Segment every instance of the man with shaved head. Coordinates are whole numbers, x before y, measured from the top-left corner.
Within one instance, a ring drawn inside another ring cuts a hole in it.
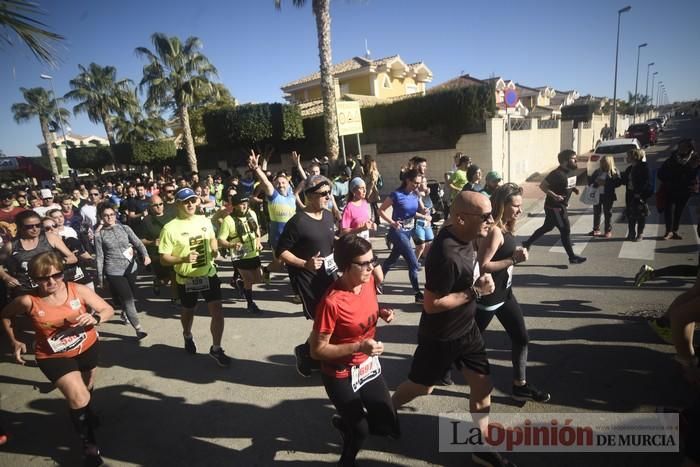
[[[485,238],[494,222],[489,199],[481,194],[473,192],[459,192],[453,200],[448,224],[439,232],[427,257],[425,265],[426,280],[423,309],[418,330],[418,343],[407,380],[398,387],[392,398],[396,409],[419,396],[430,394],[452,364],[461,371],[470,387],[469,406],[475,420],[485,437],[490,407],[490,394],[492,390],[489,365],[484,342],[475,322],[476,302],[481,295],[488,295],[494,292],[494,283],[490,273],[482,274],[479,269],[474,241],[479,238]],[[507,461],[494,452],[473,452],[472,459],[482,465],[508,465]]]
[[[152,258],[159,258],[158,250],[160,233],[164,226],[170,219],[164,213],[164,201],[159,195],[153,195],[149,200],[148,210],[150,215],[145,216],[142,222],[139,223],[138,233],[141,240],[146,247],[149,254]],[[153,261],[151,265],[154,274],[153,291],[155,295],[160,295],[160,285],[170,283],[173,273],[173,268],[169,266],[164,266],[158,261]]]

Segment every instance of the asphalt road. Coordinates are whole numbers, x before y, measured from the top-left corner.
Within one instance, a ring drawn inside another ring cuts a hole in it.
[[[235,359],[230,369],[221,369],[205,354],[211,342],[206,311],[200,309],[193,328],[200,354],[193,356],[184,353],[178,313],[166,296],[153,297],[147,276],[140,279],[142,321],[150,336],[139,344],[130,330],[114,321],[101,326],[101,363],[93,403],[103,422],[97,433],[106,463],[113,466],[324,465],[338,460],[340,438],[329,422],[333,409],[317,376],[303,380],[294,369],[293,347],[305,339],[311,327],[298,306],[289,302],[290,288],[284,275],[276,275],[271,285],[256,288],[257,303],[266,311],[260,316],[247,315],[242,301],[233,300],[232,290],[226,285],[224,349]],[[659,406],[684,406],[693,396],[672,360],[672,348],[653,335],[644,318],[661,312],[691,279],[669,278],[648,283],[640,289],[632,288],[632,277],[641,265],[696,264],[698,243],[694,199],[683,220],[681,241],[662,241],[658,215],[651,215],[643,243],[622,242],[627,226],[618,220],[623,201],[615,205],[614,239],[592,239],[584,235],[593,226],[591,209],[575,201],[571,207],[575,249],[589,259],[582,265],[569,266],[555,230],[533,246],[529,262],[517,266],[513,288],[524,311],[530,336],[528,380],[553,394],[549,404],[518,403],[509,398],[511,375],[509,339],[496,319],[485,334],[495,386],[492,412],[610,412],[652,411]],[[46,382],[38,367],[12,364],[5,337],[0,365],[0,405],[4,424],[11,433],[11,441],[0,448],[0,466],[80,465],[78,445],[62,396]],[[359,458],[363,466],[406,465],[471,465],[467,455],[438,453],[437,414],[468,411],[468,389],[456,374],[457,385],[438,388],[433,395],[416,400],[400,412],[403,436],[399,441],[370,438]],[[414,302],[403,264],[389,273],[381,303],[399,311],[396,321],[377,330],[385,346],[383,370],[392,390],[406,377],[415,345],[420,308]],[[510,455],[520,466],[604,466],[679,465],[679,455],[643,454],[569,454],[539,453]],[[647,155],[651,165],[665,157],[672,142],[681,136],[700,137],[700,120],[675,120]],[[526,199],[530,215],[519,224],[524,238],[542,223],[542,199]],[[382,238],[373,242],[381,258],[388,254]],[[230,277],[230,269],[224,264],[221,276]]]

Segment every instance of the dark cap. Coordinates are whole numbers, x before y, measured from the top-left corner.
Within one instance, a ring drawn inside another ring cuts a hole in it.
[[[175,194],[175,199],[178,201],[184,201],[191,198],[196,198],[197,196],[194,191],[190,188],[188,187],[178,189]]]
[[[231,196],[231,203],[234,205],[242,204],[242,203],[250,201],[248,197],[241,193],[234,194],[236,195]]]

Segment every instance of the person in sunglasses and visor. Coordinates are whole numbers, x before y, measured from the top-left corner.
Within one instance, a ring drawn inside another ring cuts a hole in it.
[[[331,193],[331,182],[323,175],[311,175],[305,182],[306,203],[303,211],[298,212],[286,223],[277,245],[276,255],[287,267],[291,285],[301,299],[304,313],[308,319],[313,320],[319,301],[330,285],[335,281],[337,268],[333,255],[333,243],[335,239],[335,220],[332,212],[326,209]],[[309,342],[307,341],[295,347],[296,366],[298,373],[305,377],[310,377],[312,369],[319,369],[319,362],[311,358]]]
[[[43,231],[40,215],[33,211],[26,211],[17,215],[15,219],[18,229],[17,237],[11,242],[4,244],[0,254],[0,261],[7,267],[0,274],[3,280],[9,289],[11,297],[15,297],[32,292],[36,287],[29,274],[28,265],[32,258],[41,253],[56,251],[62,255],[65,264],[70,265],[76,264],[78,260],[59,236],[53,233]]]
[[[221,345],[224,327],[224,319],[221,300],[221,285],[214,260],[218,254],[218,244],[211,221],[202,215],[196,215],[199,198],[190,187],[179,188],[175,195],[177,206],[177,217],[166,224],[160,235],[158,248],[161,265],[174,267],[178,294],[182,307],[181,319],[184,341],[184,349],[191,354],[196,354],[197,350],[192,333],[194,313],[200,294],[204,299],[211,317],[211,331],[213,344],[210,348],[209,354],[220,367],[229,367],[231,359],[225,353]]]
[[[92,390],[94,386],[96,369],[98,362],[98,335],[95,328],[101,322],[110,320],[114,310],[93,291],[84,285],[64,281],[64,260],[61,255],[48,250],[35,256],[28,263],[28,274],[37,286],[34,293],[18,297],[2,311],[2,323],[11,344],[16,362],[25,365],[22,354],[27,352],[26,344],[16,339],[12,318],[23,313],[28,316],[35,331],[35,352],[37,364],[46,377],[61,391],[68,403],[71,420],[83,444],[84,465],[94,466],[101,465],[102,461],[95,437],[95,417],[90,406]]]

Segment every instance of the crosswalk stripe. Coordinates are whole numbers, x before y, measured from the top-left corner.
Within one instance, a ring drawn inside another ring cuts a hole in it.
[[[580,235],[584,236],[585,240],[575,239],[573,247],[574,253],[580,256],[592,237],[586,236],[586,235],[590,230],[592,223],[592,212],[591,215],[580,215],[573,225],[571,227],[571,237]],[[560,239],[549,251],[553,253],[566,253],[562,245]],[[558,234],[558,229],[554,229],[552,232]]]
[[[618,258],[623,259],[628,259],[650,261],[654,260],[660,226],[659,221],[659,215],[655,208],[652,208],[650,215],[647,218],[647,223],[644,230],[644,238],[641,242],[628,241],[624,241],[618,254]]]

